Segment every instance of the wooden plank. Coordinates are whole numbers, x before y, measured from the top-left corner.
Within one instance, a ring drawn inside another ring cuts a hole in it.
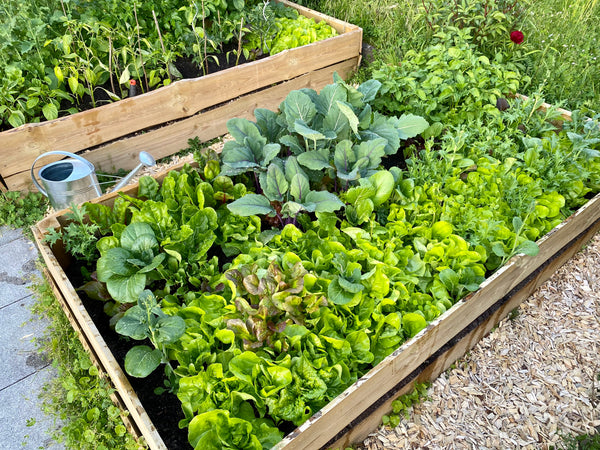
[[[199,78],[180,80],[170,85],[142,95],[101,106],[87,111],[45,122],[26,125],[0,133],[0,174],[6,178],[13,174],[27,170],[36,157],[48,151],[55,150],[78,152],[166,122],[188,117],[208,108],[245,94],[360,55],[363,31],[358,27],[348,24],[348,31],[337,36],[311,44],[284,51],[261,60],[244,64]],[[330,17],[322,15],[325,20],[334,23]],[[299,7],[303,13],[310,10]],[[290,7],[296,5],[286,2]]]
[[[457,360],[469,351],[503,319],[531,295],[563,265],[579,251],[600,229],[600,218],[595,223],[570,242],[551,259],[528,277],[517,291],[508,294],[476,320],[480,325],[470,327],[472,330],[454,340],[449,342],[450,348],[439,355],[435,355],[405,379],[400,381],[392,388],[377,402],[365,412],[364,417],[360,417],[348,426],[342,436],[326,444],[326,448],[339,449],[347,448],[354,443],[361,442],[380,425],[382,416],[391,412],[392,408],[392,402],[399,396],[411,392],[415,383],[421,383],[434,380]]]
[[[540,249],[538,255],[531,257],[520,255],[515,256],[502,268],[483,283],[478,291],[468,296],[389,356],[305,423],[289,435],[274,448],[290,450],[295,449],[320,448],[326,445],[330,437],[339,433],[362,414],[376,399],[383,397],[387,392],[389,385],[407,377],[415,370],[431,355],[435,353],[464,329],[466,325],[472,322],[525,279],[568,244],[581,231],[592,227],[600,217],[600,193],[545,236],[538,242]]]
[[[148,151],[157,159],[176,153],[187,146],[188,139],[198,136],[203,142],[227,133],[226,124],[227,120],[234,117],[254,118],[253,113],[255,108],[260,107],[276,110],[289,91],[306,87],[318,90],[333,81],[333,73],[336,72],[345,78],[358,67],[358,56],[322,69],[316,70],[258,92],[243,96],[221,106],[154,130],[116,141],[85,153],[83,156],[95,165],[96,169],[113,172],[118,168],[129,170],[138,164],[138,155],[141,150]],[[35,190],[30,175],[30,166],[5,179],[10,190]],[[44,158],[41,163],[46,164],[52,160]]]
[[[354,30],[357,26],[343,21],[334,17],[325,14],[291,2],[287,0],[275,0],[278,2],[290,7],[297,9],[300,13],[306,17],[314,19],[317,23],[321,21],[325,21],[331,26],[339,33],[346,33]]]
[[[89,355],[93,364],[99,371],[99,375],[102,379],[106,380],[114,387],[112,381],[106,372],[99,359],[75,318],[68,304],[47,268],[43,269],[44,276],[63,311],[77,335],[83,347]],[[110,395],[111,401],[119,408],[121,417],[125,426],[129,433],[137,439],[141,439],[142,435],[136,423],[132,420],[122,399],[118,391],[114,390]],[[32,230],[37,239],[43,239],[38,229],[34,227]]]
[[[43,233],[37,226],[33,230],[37,246],[52,277],[67,304],[69,309],[101,365],[108,374],[119,393],[127,409],[152,450],[166,450],[167,448],[161,438],[144,409],[140,401],[121,368],[110,351],[79,298],[76,292],[48,246],[42,243]]]
[[[563,120],[570,121],[572,120],[572,112],[564,109],[562,108],[556,108],[557,112],[559,112]],[[545,111],[553,107],[552,105],[545,102],[544,102],[542,103],[541,103],[538,109]],[[515,94],[515,97],[520,99],[527,100],[529,99],[529,97],[521,94]]]

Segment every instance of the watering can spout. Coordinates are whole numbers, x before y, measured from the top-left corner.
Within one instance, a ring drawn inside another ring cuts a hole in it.
[[[151,167],[156,165],[156,161],[148,152],[142,151],[139,156],[140,163],[128,174],[117,183],[109,192],[115,192],[117,191],[129,183],[130,180],[144,167]]]

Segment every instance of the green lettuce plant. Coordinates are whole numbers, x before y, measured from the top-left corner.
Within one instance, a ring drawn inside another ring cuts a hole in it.
[[[323,20],[317,22],[314,18],[310,18],[297,14],[295,18],[283,17],[276,19],[276,23],[278,31],[271,44],[269,53],[272,55],[279,53],[285,50],[309,44],[332,37],[337,36],[337,31]]]
[[[313,18],[309,18],[299,14],[295,9],[286,7],[281,3],[265,0],[247,11],[245,15],[248,31],[244,36],[244,42],[242,46],[244,56],[248,59],[265,54],[273,55],[282,51],[329,38],[337,35],[336,30],[322,20],[318,22]]]
[[[189,441],[193,448],[223,448],[245,450],[262,450],[264,447],[258,439],[256,435],[252,433],[252,426],[249,422],[239,418],[231,417],[228,411],[224,410],[212,410],[198,415],[193,418],[189,425]]]
[[[342,198],[347,204],[345,210],[347,220],[352,224],[359,225],[365,222],[370,218],[374,211],[386,202],[390,197],[395,187],[395,182],[394,177],[391,172],[382,170],[375,173],[368,178],[360,178],[359,185],[349,189]]]
[[[97,263],[97,272],[98,280],[105,283],[110,294],[115,300],[121,303],[132,303],[137,302],[140,295],[145,288],[149,278],[156,274],[156,270],[166,257],[166,253],[160,253],[159,244],[152,227],[148,223],[138,222],[129,225],[123,229],[120,237],[113,236],[101,238],[97,245],[101,255]]]

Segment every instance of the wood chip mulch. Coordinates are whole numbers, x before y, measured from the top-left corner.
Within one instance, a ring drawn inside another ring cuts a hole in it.
[[[517,317],[505,319],[452,368],[440,375],[428,389],[428,399],[415,406],[395,429],[382,428],[364,440],[362,449],[547,449],[562,442],[562,435],[593,434],[600,431],[600,390],[598,376],[600,369],[600,233],[519,307]]]

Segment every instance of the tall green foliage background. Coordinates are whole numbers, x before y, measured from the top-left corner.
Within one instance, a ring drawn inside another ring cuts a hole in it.
[[[589,108],[595,111],[600,110],[600,13],[600,0],[409,0],[402,2],[391,0],[332,0],[326,1],[306,0],[301,3],[309,7],[362,27],[364,32],[364,41],[375,48],[375,58],[387,62],[401,62],[404,55],[411,49],[421,50],[429,43],[435,31],[432,27],[464,26],[472,28],[475,43],[480,51],[492,58],[501,53],[503,61],[515,63],[524,75],[530,76],[531,80],[523,89],[523,94],[541,92],[548,103],[563,105],[567,109]],[[524,41],[519,46],[510,41],[510,31],[519,30],[524,34]]]

